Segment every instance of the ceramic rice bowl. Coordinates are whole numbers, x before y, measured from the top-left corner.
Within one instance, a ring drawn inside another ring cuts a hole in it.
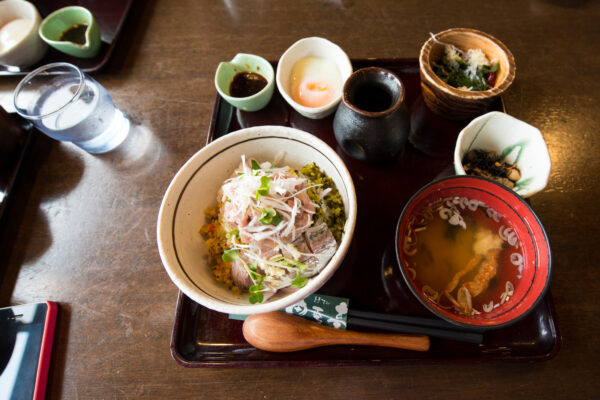
[[[343,260],[352,239],[356,220],[356,195],[351,176],[341,158],[325,143],[313,135],[296,129],[278,126],[261,126],[239,130],[216,140],[199,151],[188,160],[174,177],[165,194],[159,212],[157,227],[157,237],[160,256],[168,275],[178,288],[191,299],[210,309],[220,312],[234,314],[251,314],[280,310],[301,300],[318,290],[334,273]],[[342,239],[336,252],[320,273],[310,279],[302,289],[286,289],[278,291],[276,295],[259,304],[249,304],[248,293],[236,294],[215,280],[207,261],[207,249],[199,230],[205,222],[204,210],[216,205],[218,189],[241,162],[241,155],[263,161],[271,161],[284,156],[278,164],[298,168],[313,162],[334,181],[344,203],[347,218]]]

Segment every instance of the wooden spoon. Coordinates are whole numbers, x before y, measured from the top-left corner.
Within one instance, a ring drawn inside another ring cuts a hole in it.
[[[256,348],[273,352],[289,352],[330,345],[364,345],[389,347],[420,351],[428,351],[430,344],[429,336],[420,335],[372,333],[342,330],[327,327],[301,317],[278,311],[267,313],[250,315],[243,324],[243,333],[246,340]]]

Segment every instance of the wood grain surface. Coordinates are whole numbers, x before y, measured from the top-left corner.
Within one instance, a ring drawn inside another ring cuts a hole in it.
[[[197,0],[151,0],[134,2],[112,57],[104,69],[92,75],[109,90],[115,103],[134,121],[135,129],[119,150],[99,157],[87,154],[72,145],[39,138],[13,202],[0,244],[0,306],[54,300],[60,304],[48,388],[48,399],[194,398],[203,399],[369,399],[596,398],[600,394],[599,315],[600,256],[598,215],[600,211],[600,140],[598,119],[600,99],[600,2],[585,0],[432,1],[338,0],[285,1]],[[547,141],[553,163],[548,188],[529,200],[546,228],[552,248],[553,266],[551,287],[564,346],[553,360],[537,363],[407,365],[398,367],[263,369],[185,369],[173,361],[168,350],[178,292],[161,265],[156,243],[156,219],[161,199],[173,175],[188,158],[204,145],[216,92],[213,81],[216,65],[240,52],[254,53],[275,61],[297,39],[313,35],[326,37],[340,45],[351,58],[416,58],[428,34],[452,27],[468,27],[488,32],[502,41],[513,53],[517,67],[516,80],[504,97],[508,113],[539,128]],[[0,105],[9,108],[18,77],[0,78]]]

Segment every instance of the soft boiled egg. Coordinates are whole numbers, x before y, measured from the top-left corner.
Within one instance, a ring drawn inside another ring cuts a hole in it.
[[[303,106],[314,108],[320,107],[326,105],[335,99],[341,92],[343,84],[340,71],[337,66],[333,61],[318,57],[308,56],[297,61],[292,68],[291,77],[291,92],[293,100]]]

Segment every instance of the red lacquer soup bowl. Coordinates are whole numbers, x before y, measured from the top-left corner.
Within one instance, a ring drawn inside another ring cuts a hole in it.
[[[432,312],[443,319],[464,327],[497,328],[512,324],[527,315],[543,297],[549,285],[551,266],[551,255],[547,235],[537,216],[526,202],[514,192],[488,179],[471,176],[454,176],[433,182],[423,187],[409,200],[400,217],[396,232],[396,253],[401,273],[407,285],[419,301]]]

